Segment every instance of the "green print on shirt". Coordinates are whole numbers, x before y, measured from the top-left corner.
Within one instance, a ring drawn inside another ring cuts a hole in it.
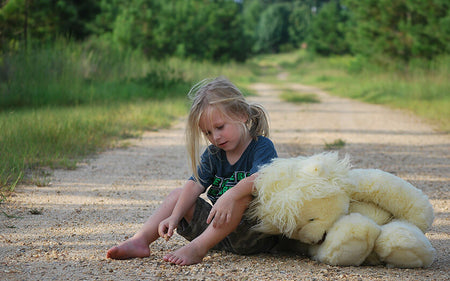
[[[208,192],[208,195],[215,197],[219,197],[234,186],[241,180],[250,175],[250,173],[242,171],[235,171],[230,178],[227,178],[215,177]]]

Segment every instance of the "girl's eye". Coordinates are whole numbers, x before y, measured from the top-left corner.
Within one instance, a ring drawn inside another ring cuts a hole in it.
[[[206,136],[210,135],[210,132],[209,131],[205,131],[204,134]]]
[[[220,130],[224,128],[224,125],[220,125],[222,126],[219,126],[216,128]]]

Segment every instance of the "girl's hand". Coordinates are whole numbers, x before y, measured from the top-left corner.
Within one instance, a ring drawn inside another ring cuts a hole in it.
[[[175,218],[171,216],[166,219],[160,222],[160,223],[158,227],[158,232],[159,236],[163,238],[167,241],[168,240],[173,236],[174,232],[174,230],[177,228],[179,221],[180,220]]]
[[[230,222],[232,217],[236,202],[232,196],[231,197],[231,192],[228,191],[221,196],[214,205],[211,210],[207,219],[208,224],[212,222],[213,227],[220,227],[225,224]]]

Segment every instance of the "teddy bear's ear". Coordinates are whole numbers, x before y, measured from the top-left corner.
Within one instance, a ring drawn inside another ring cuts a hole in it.
[[[304,158],[298,163],[300,176],[305,177],[316,177],[316,179],[320,179],[329,181],[342,180],[347,176],[347,174],[351,167],[349,158],[346,154],[345,158],[339,159],[339,156],[337,152],[325,152],[318,154],[314,155],[308,158]]]

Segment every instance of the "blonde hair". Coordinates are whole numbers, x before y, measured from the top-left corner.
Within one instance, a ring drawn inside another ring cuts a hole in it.
[[[186,141],[188,153],[190,157],[191,167],[196,178],[198,181],[197,167],[200,161],[200,141],[203,135],[199,125],[202,114],[208,107],[213,106],[226,116],[236,121],[244,115],[247,121],[243,125],[247,133],[254,139],[260,136],[269,136],[269,127],[268,116],[265,110],[261,105],[247,102],[240,90],[225,77],[218,77],[212,80],[210,79],[205,79],[196,84],[190,91],[188,95],[192,101],[192,105],[188,117],[186,129]]]

